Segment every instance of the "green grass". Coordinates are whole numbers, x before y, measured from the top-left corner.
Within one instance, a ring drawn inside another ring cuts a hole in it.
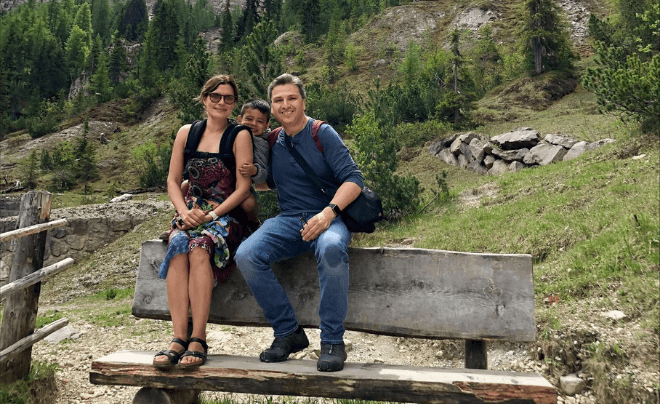
[[[33,361],[28,375],[22,379],[10,384],[0,384],[0,403],[23,404],[42,403],[41,399],[55,394],[57,390],[55,379],[56,364],[47,364]]]

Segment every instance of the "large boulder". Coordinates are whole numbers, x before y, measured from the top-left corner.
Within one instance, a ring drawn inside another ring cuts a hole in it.
[[[544,140],[548,143],[561,146],[567,149],[569,149],[578,142],[576,140],[568,136],[559,135],[555,134],[549,134],[545,136]]]
[[[451,152],[455,155],[462,153],[461,144],[469,145],[472,140],[479,137],[479,135],[473,132],[470,132],[465,134],[458,136],[452,143],[450,147]]]
[[[502,160],[496,160],[493,164],[491,168],[487,171],[488,174],[495,175],[499,175],[504,173],[508,171],[509,167],[507,163]]]
[[[472,155],[477,162],[481,163],[486,155],[491,153],[493,149],[493,145],[488,141],[483,138],[479,137],[471,140],[468,146]]]
[[[443,148],[437,155],[439,158],[448,164],[455,166],[459,165],[458,164],[458,159],[454,156],[448,148]]]
[[[561,161],[567,152],[567,150],[561,146],[545,143],[541,143],[532,148],[522,161],[526,164],[531,165],[537,164],[542,165],[547,165],[556,162]]]
[[[535,147],[541,140],[539,132],[530,128],[516,128],[518,129],[491,138],[491,141],[496,144],[504,150],[511,150]]]
[[[511,162],[516,161],[522,162],[529,151],[526,147],[518,150],[508,150],[492,149],[491,153],[494,155],[507,162]]]
[[[563,161],[566,161],[571,160],[576,158],[586,151],[589,144],[585,141],[581,141],[574,144],[563,157]]]

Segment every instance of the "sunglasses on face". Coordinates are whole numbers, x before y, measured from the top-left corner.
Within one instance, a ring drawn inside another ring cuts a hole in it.
[[[217,103],[224,98],[224,102],[229,105],[233,104],[236,100],[236,96],[232,95],[225,95],[217,93],[212,92],[208,94],[210,101],[214,103]]]

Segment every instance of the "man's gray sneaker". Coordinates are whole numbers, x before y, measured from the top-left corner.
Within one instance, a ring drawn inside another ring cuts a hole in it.
[[[270,348],[263,351],[260,355],[260,360],[263,362],[278,362],[285,361],[291,353],[299,352],[309,346],[309,342],[303,328],[299,326],[296,331],[284,337],[276,337],[273,342]]]
[[[347,355],[345,351],[345,345],[343,342],[340,344],[335,344],[321,343],[321,354],[317,362],[317,370],[326,372],[341,371],[344,367],[344,363],[347,358]]]

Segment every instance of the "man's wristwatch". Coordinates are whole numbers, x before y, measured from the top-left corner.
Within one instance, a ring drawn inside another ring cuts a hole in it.
[[[332,203],[328,205],[331,209],[335,215],[335,217],[338,217],[341,213],[342,212],[340,208],[335,204],[332,204]]]

